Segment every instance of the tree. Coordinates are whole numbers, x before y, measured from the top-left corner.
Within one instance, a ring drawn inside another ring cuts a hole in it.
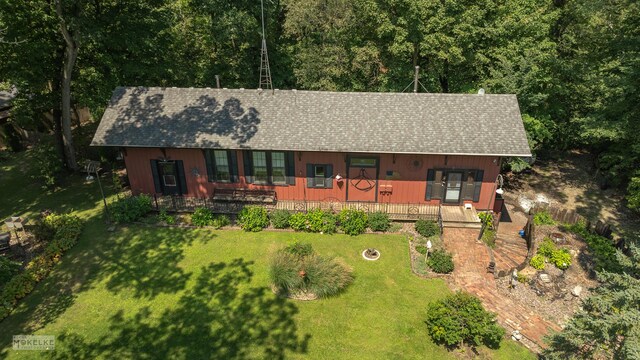
[[[497,348],[506,331],[496,323],[496,314],[485,311],[479,299],[467,293],[458,292],[441,300],[429,304],[426,322],[429,334],[435,342],[444,344],[451,347],[461,346],[465,344],[476,346],[485,345],[492,348]]]
[[[544,358],[555,359],[640,359],[640,248],[632,244],[628,256],[618,251],[618,260],[623,269],[620,273],[600,272],[597,277],[600,283],[593,291],[593,295],[586,299],[582,305],[582,310],[576,314],[562,331],[547,338],[549,347],[543,352]]]

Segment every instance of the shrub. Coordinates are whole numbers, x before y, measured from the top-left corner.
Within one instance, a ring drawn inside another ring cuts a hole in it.
[[[424,255],[427,253],[428,249],[425,245],[419,244],[415,246],[416,251],[421,254]]]
[[[45,189],[54,187],[59,182],[63,169],[63,165],[61,160],[57,153],[56,149],[51,144],[41,144],[34,147],[32,151],[33,157],[33,165],[35,169],[35,174],[32,176],[35,180],[40,181]]]
[[[425,237],[430,237],[438,234],[440,230],[440,229],[437,223],[433,221],[423,220],[422,219],[415,222],[415,230],[421,235]]]
[[[494,248],[495,246],[496,235],[496,231],[490,228],[491,227],[486,227],[483,231],[481,240],[491,248]]]
[[[127,223],[137,221],[152,210],[152,198],[146,195],[139,195],[128,197],[120,198],[111,204],[110,208],[113,219],[116,223]]]
[[[517,277],[517,281],[524,284],[525,283],[529,282],[530,279],[526,276],[522,274],[518,273]]]
[[[167,224],[168,225],[174,225],[176,222],[176,217],[171,215],[168,215],[167,211],[165,209],[161,209],[157,217],[158,222],[162,222]]]
[[[0,284],[4,284],[15,275],[19,272],[21,267],[21,263],[11,260],[4,256],[0,256]]]
[[[337,295],[353,281],[352,269],[338,259],[321,257],[315,253],[309,244],[303,244],[295,243],[275,253],[271,259],[270,272],[271,282],[278,292],[282,294],[295,295],[313,294],[320,298]]]
[[[575,224],[565,226],[565,229],[578,235],[587,243],[593,255],[595,262],[595,270],[598,271],[605,270],[611,272],[616,272],[620,271],[620,264],[617,259],[616,254],[616,249],[610,240],[605,237],[589,232],[584,223],[577,223]]]
[[[626,199],[627,201],[627,207],[636,212],[640,214],[640,172],[636,172],[635,176],[630,179],[627,189]]]
[[[544,270],[545,266],[545,257],[539,254],[535,254],[531,259],[529,263],[531,266],[537,270]]]
[[[31,230],[32,233],[37,241],[42,242],[47,242],[52,240],[55,234],[55,227],[49,222],[45,221],[46,217],[51,213],[45,210],[37,217]]]
[[[212,226],[217,229],[230,225],[231,222],[229,217],[226,215],[221,214],[221,215],[214,216],[212,223],[211,221],[211,226]]]
[[[290,216],[289,221],[289,223],[292,229],[296,231],[307,231],[307,218],[305,213],[294,213]]]
[[[544,210],[540,211],[535,214],[533,220],[535,225],[553,225],[556,223],[555,222],[548,211]]]
[[[373,231],[388,231],[391,226],[391,222],[387,213],[383,212],[375,212],[368,215],[368,224],[369,228]]]
[[[399,232],[402,228],[402,224],[398,223],[391,223],[390,228],[389,227],[388,232],[393,232],[391,233]]]
[[[549,259],[556,250],[556,248],[555,244],[551,238],[547,237],[545,237],[543,241],[540,245],[537,250],[537,254],[539,254]]]
[[[478,213],[478,216],[485,227],[486,228],[492,229],[493,227],[493,217],[492,213],[488,212],[482,212]]]
[[[437,250],[430,254],[428,259],[427,264],[434,272],[443,274],[450,273],[454,270],[454,265],[451,254],[450,254],[444,250]]]
[[[200,227],[207,226],[211,225],[213,221],[213,214],[211,210],[207,208],[203,207],[197,207],[191,217],[191,221],[192,225]]]
[[[265,228],[269,225],[269,221],[268,214],[265,208],[258,206],[248,206],[243,208],[239,214],[238,218],[238,222],[243,230],[247,231],[256,232],[260,231]]]
[[[565,270],[570,266],[572,261],[571,254],[565,249],[559,249],[554,251],[549,259],[551,263],[553,263],[558,269]]]
[[[313,209],[306,214],[306,218],[308,231],[313,232],[318,232],[328,234],[332,234],[336,232],[337,228],[337,218],[333,213],[319,209]]]
[[[459,346],[466,344],[473,346],[485,345],[491,348],[497,348],[506,331],[496,323],[496,315],[486,311],[482,306],[480,300],[466,293],[458,292],[441,300],[429,304],[426,322],[430,336],[437,343],[444,344],[450,347]]]
[[[342,209],[339,215],[340,226],[343,231],[347,234],[353,236],[358,235],[364,233],[367,227],[368,222],[368,218],[366,213],[362,210],[350,209],[344,208],[346,209]]]
[[[290,211],[284,210],[275,210],[270,214],[270,218],[272,226],[277,229],[285,229],[289,227],[290,226],[289,222],[291,215]]]

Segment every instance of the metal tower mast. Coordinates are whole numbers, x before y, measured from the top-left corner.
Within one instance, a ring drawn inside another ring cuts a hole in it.
[[[258,89],[269,89],[273,90],[272,80],[271,75],[269,64],[266,39],[265,34],[264,9],[263,0],[261,0],[262,29],[262,37],[260,71],[260,79]]]

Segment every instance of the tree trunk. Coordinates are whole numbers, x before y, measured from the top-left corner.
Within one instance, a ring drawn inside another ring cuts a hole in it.
[[[70,170],[74,171],[78,169],[78,166],[75,155],[75,149],[72,136],[71,125],[71,84],[72,74],[77,57],[78,49],[77,43],[70,32],[62,15],[62,9],[60,0],[55,1],[57,15],[60,22],[59,27],[65,41],[65,55],[63,64],[61,90],[62,108],[62,132],[64,141],[67,166]]]

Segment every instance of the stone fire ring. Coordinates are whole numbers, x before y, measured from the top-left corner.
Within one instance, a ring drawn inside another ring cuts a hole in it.
[[[362,253],[362,257],[366,260],[371,261],[375,261],[379,259],[381,254],[379,250],[376,249],[377,255],[375,258],[370,258],[366,256],[366,253],[368,249],[365,249]]]

